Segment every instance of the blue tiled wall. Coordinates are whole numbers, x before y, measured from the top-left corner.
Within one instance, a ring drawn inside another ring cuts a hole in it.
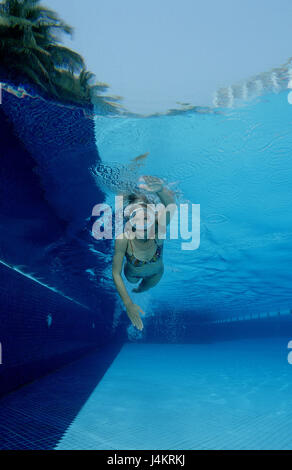
[[[100,160],[95,142],[94,121],[86,115],[91,111],[72,106],[64,106],[35,95],[31,88],[27,87],[29,93],[22,96],[12,88],[2,90],[2,103],[0,107],[0,336],[3,363],[0,367],[0,395],[4,394],[78,357],[93,348],[99,347],[112,339],[112,325],[115,308],[115,297],[111,289],[110,281],[103,276],[107,266],[105,260],[112,249],[107,240],[100,243],[91,237],[91,211],[94,204],[104,201],[104,194],[97,187],[89,168]]]
[[[64,364],[75,359],[91,349],[100,347],[108,342],[111,336],[111,330],[109,324],[100,316],[99,312],[95,312],[74,302],[26,277],[22,274],[0,264],[0,277],[1,281],[0,294],[0,313],[1,317],[0,332],[0,340],[2,348],[2,363],[0,367],[0,395],[4,394],[59,367]]]
[[[269,316],[259,318],[255,316],[252,318],[220,323],[216,322],[197,322],[188,315],[181,312],[174,318],[170,312],[165,312],[164,314],[151,317],[146,325],[147,331],[143,338],[140,339],[141,342],[166,343],[212,343],[244,339],[269,338],[283,338],[283,345],[287,345],[292,338],[292,314],[288,313]]]

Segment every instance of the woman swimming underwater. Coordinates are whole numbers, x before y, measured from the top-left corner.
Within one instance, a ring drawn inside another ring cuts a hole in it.
[[[143,310],[136,304],[131,299],[127,291],[121,275],[124,258],[126,259],[124,270],[124,274],[128,281],[133,284],[139,282],[138,286],[132,290],[136,293],[147,291],[157,285],[161,278],[164,270],[163,261],[163,240],[159,235],[166,232],[166,226],[169,222],[171,217],[169,212],[164,209],[170,204],[174,204],[175,200],[172,192],[164,186],[162,181],[158,178],[149,176],[143,176],[145,184],[140,184],[140,188],[157,195],[160,201],[160,210],[154,214],[150,200],[142,193],[132,194],[128,196],[128,205],[125,210],[127,223],[123,233],[116,238],[112,269],[113,279],[118,292],[125,306],[128,315],[133,325],[142,331],[143,325],[140,315],[140,313],[144,314]]]

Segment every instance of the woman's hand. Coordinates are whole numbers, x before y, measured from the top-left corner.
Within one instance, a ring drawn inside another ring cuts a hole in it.
[[[132,323],[137,329],[142,330],[143,328],[143,324],[141,319],[139,313],[142,313],[144,315],[145,313],[139,306],[133,303],[132,303],[127,306],[126,305],[126,310],[127,314],[130,319]]]
[[[139,179],[139,181],[143,181],[146,183],[139,183],[139,187],[146,190],[150,192],[158,192],[162,191],[164,184],[162,180],[160,178],[151,176],[148,176],[144,175],[146,176],[141,176]]]

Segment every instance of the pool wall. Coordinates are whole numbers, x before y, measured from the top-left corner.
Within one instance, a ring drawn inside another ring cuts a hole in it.
[[[78,358],[89,351],[105,345],[111,338],[111,331],[107,322],[102,319],[99,314],[41,285],[10,268],[0,264],[1,289],[0,294],[1,316],[0,338],[1,348],[0,381],[0,396],[55,369]]]
[[[0,107],[0,195],[0,313],[1,317],[0,330],[1,355],[0,374],[0,396],[67,363],[95,348],[100,348],[114,338],[112,323],[116,310],[115,297],[109,289],[105,290],[99,275],[106,270],[105,258],[112,248],[107,241],[100,245],[92,239],[90,231],[92,207],[106,197],[97,186],[88,169],[99,160],[94,133],[94,124],[90,114],[91,110],[51,102],[35,94],[33,89],[26,86],[25,90],[2,81],[2,103]]]

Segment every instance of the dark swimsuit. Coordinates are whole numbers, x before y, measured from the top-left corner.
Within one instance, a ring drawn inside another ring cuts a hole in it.
[[[132,252],[131,256],[127,251],[126,253],[126,257],[128,262],[133,265],[133,266],[138,267],[142,266],[146,264],[150,264],[156,262],[160,257],[161,259],[163,249],[163,245],[158,245],[158,244],[155,238],[155,242],[157,246],[157,247],[156,251],[153,256],[149,261],[144,261],[137,259],[134,255],[133,246],[131,240],[129,240],[130,242]]]

